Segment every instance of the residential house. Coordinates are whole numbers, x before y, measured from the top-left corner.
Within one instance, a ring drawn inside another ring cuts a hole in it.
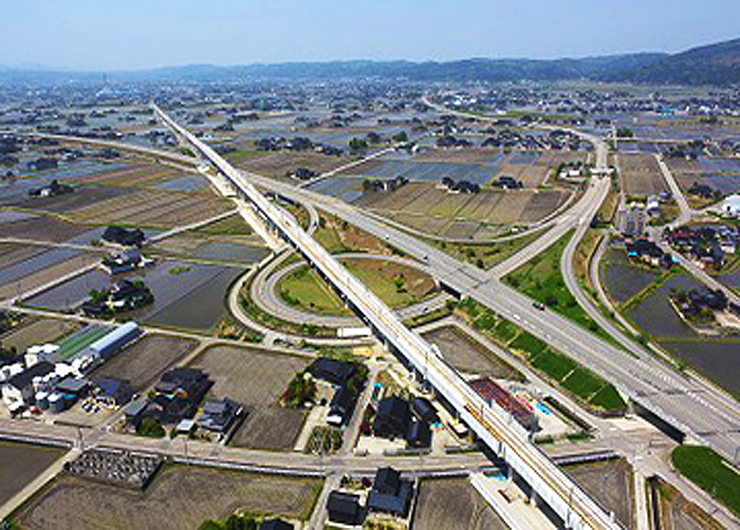
[[[331,522],[349,525],[357,525],[361,523],[364,517],[364,511],[359,502],[360,498],[358,495],[337,491],[331,491],[328,497],[326,505],[329,521]]]
[[[48,374],[53,373],[55,369],[54,365],[45,361],[41,361],[21,372],[9,378],[2,388],[3,399],[9,410],[12,412],[21,408],[30,406],[35,403],[35,394],[34,379],[38,378],[42,378]]]
[[[413,482],[401,478],[401,473],[391,467],[385,467],[377,470],[371,491],[367,499],[367,506],[368,510],[378,512],[387,513],[400,517],[407,517],[413,494]]]
[[[395,397],[388,397],[381,400],[378,405],[376,414],[373,425],[374,435],[387,438],[398,438],[405,439],[407,435],[411,418],[409,403],[401,398]]]

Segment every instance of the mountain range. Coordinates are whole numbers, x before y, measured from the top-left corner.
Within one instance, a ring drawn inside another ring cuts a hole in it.
[[[360,60],[325,62],[297,62],[232,66],[194,65],[143,70],[106,72],[107,79],[122,81],[222,81],[253,78],[276,79],[377,77],[389,79],[402,78],[421,81],[470,81],[475,80],[495,82],[528,80],[539,81],[573,80],[580,79],[599,81],[665,84],[729,86],[740,84],[740,38],[695,48],[675,54],[659,53],[643,53],[548,60],[520,59],[494,59],[478,58],[443,62],[379,61]],[[74,79],[82,81],[99,81],[103,72],[79,72],[41,68],[12,68],[0,66],[0,80],[51,81]]]

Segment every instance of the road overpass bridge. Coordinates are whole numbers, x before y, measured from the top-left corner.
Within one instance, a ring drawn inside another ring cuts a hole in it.
[[[372,327],[377,334],[434,387],[439,394],[456,410],[459,416],[495,453],[506,461],[510,468],[526,481],[563,521],[567,528],[583,529],[620,528],[612,516],[606,512],[530,441],[528,432],[515,421],[512,416],[496,405],[489,403],[476,393],[458,373],[450,367],[432,346],[418,335],[404,326],[391,309],[348,271],[318,243],[302,229],[294,219],[272,203],[238,172],[212,149],[178,124],[154,104],[155,113],[182,141],[186,143],[233,185],[239,195],[249,202],[260,216],[311,263]]]

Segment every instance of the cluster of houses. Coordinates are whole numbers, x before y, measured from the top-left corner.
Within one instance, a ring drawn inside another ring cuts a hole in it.
[[[617,212],[617,219],[616,221],[617,229],[623,236],[638,236],[644,233],[646,227],[650,220],[658,218],[661,214],[661,206],[671,200],[672,196],[669,191],[663,191],[656,195],[651,195],[646,198],[644,202],[635,200],[627,204],[625,198],[623,197]]]
[[[388,191],[392,192],[400,188],[409,183],[409,179],[402,176],[398,176],[391,179],[365,179],[363,182],[363,189],[366,191],[373,191],[377,192]]]
[[[60,184],[55,178],[48,185],[29,190],[29,197],[34,198],[52,197],[67,194],[74,192],[74,188],[67,184]]]
[[[19,138],[13,134],[0,134],[0,165],[9,166],[13,166],[19,162],[18,158],[13,155],[22,149]]]
[[[533,150],[569,150],[573,151],[578,150],[581,146],[581,139],[572,133],[562,130],[555,130],[546,135],[540,135],[524,134],[508,129],[497,131],[492,127],[483,131],[487,136],[480,146],[485,147],[492,147],[510,149]]]
[[[725,225],[709,225],[692,227],[685,226],[672,230],[666,230],[663,235],[664,239],[674,248],[680,252],[691,257],[703,268],[721,269],[725,263],[725,256],[735,254],[740,236],[740,231],[737,227]]]
[[[295,137],[291,139],[287,139],[283,137],[268,137],[259,139],[256,143],[257,149],[264,151],[280,151],[285,150],[298,152],[305,151],[311,151],[327,155],[339,156],[343,154],[343,150],[334,146],[318,143],[314,143],[310,138],[304,137]]]
[[[107,227],[101,237],[103,241],[110,243],[128,247],[141,247],[146,239],[145,233],[141,229],[135,228],[129,229],[116,225],[112,225]]]
[[[399,471],[391,467],[384,467],[377,470],[370,489],[359,494],[344,490],[333,490],[328,497],[326,506],[329,522],[338,524],[353,526],[361,526],[368,515],[374,513],[393,516],[403,519],[408,517],[414,495],[415,485],[413,480],[403,477]]]
[[[492,186],[496,188],[507,189],[519,189],[523,188],[523,183],[511,176],[507,175],[501,175],[493,181]]]
[[[58,168],[59,162],[58,158],[50,157],[41,157],[34,160],[28,161],[26,164],[26,169],[34,171],[41,171]]]
[[[229,398],[211,399],[206,401],[199,413],[200,406],[213,383],[205,371],[189,367],[176,367],[165,372],[146,398],[132,402],[124,410],[127,426],[138,433],[145,419],[154,420],[159,426],[173,426],[178,434],[193,435],[200,428],[225,441],[244,417],[245,412],[242,406]]]
[[[58,413],[63,411],[92,392],[95,388],[94,383],[86,378],[86,374],[115,354],[124,346],[138,338],[141,333],[140,327],[134,322],[129,322],[114,329],[83,349],[70,353],[64,353],[57,344],[36,345],[29,347],[25,354],[12,358],[3,357],[1,361],[8,363],[0,367],[0,384],[4,403],[13,415],[26,410]],[[84,334],[90,330],[85,329],[79,333]]]
[[[688,193],[706,200],[712,200],[721,196],[721,192],[717,190],[706,184],[694,182],[690,188],[688,189]]]
[[[677,261],[672,254],[665,252],[654,242],[644,237],[638,237],[636,238],[627,238],[625,241],[625,247],[628,257],[633,260],[640,261],[648,265],[655,267],[671,268]]]
[[[447,133],[442,136],[436,140],[436,146],[440,148],[458,148],[471,147],[474,145],[473,142],[467,139],[454,136],[451,134]]]
[[[683,315],[690,318],[701,313],[706,310],[713,311],[722,311],[727,310],[730,304],[726,295],[721,289],[714,290],[703,286],[691,289],[687,292],[681,291],[676,292],[672,297],[674,301]]]
[[[430,425],[440,423],[436,410],[429,400],[423,397],[416,397],[409,401],[396,396],[388,396],[378,401],[375,409],[372,424],[372,434],[377,437],[393,440],[405,440],[407,449],[428,449],[432,442],[432,433]],[[361,425],[361,431],[367,432],[368,424]]]
[[[338,427],[346,426],[353,415],[358,395],[364,385],[364,381],[355,364],[324,357],[319,357],[309,368],[311,375],[317,379],[325,381],[335,386],[335,391],[329,406],[329,412],[326,421],[331,425]]]
[[[308,180],[316,177],[320,174],[317,171],[306,167],[299,167],[294,170],[290,170],[286,172],[286,177],[301,180]]]
[[[457,193],[467,193],[476,194],[481,191],[481,187],[476,183],[470,182],[466,180],[462,180],[456,181],[449,177],[443,177],[441,184],[445,188],[450,192]]]
[[[153,302],[154,297],[148,286],[140,279],[123,279],[116,282],[112,287],[98,291],[93,290],[87,300],[83,302],[80,308],[85,315],[93,317],[108,317],[118,313],[140,308]]]
[[[137,248],[129,248],[117,253],[112,253],[101,260],[100,267],[106,272],[111,275],[119,274],[146,267],[154,262],[154,260],[144,257]]]

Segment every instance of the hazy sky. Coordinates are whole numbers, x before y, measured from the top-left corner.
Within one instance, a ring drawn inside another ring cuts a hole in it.
[[[736,0],[461,0],[373,0],[369,1],[287,0],[25,0],[3,2],[0,30],[0,64],[13,65],[32,63],[84,69],[128,69],[200,63],[225,64],[247,64],[257,62],[312,61],[367,58],[374,59],[446,60],[473,57],[519,57],[548,58],[642,51],[680,51],[693,46],[740,36],[740,2]]]

